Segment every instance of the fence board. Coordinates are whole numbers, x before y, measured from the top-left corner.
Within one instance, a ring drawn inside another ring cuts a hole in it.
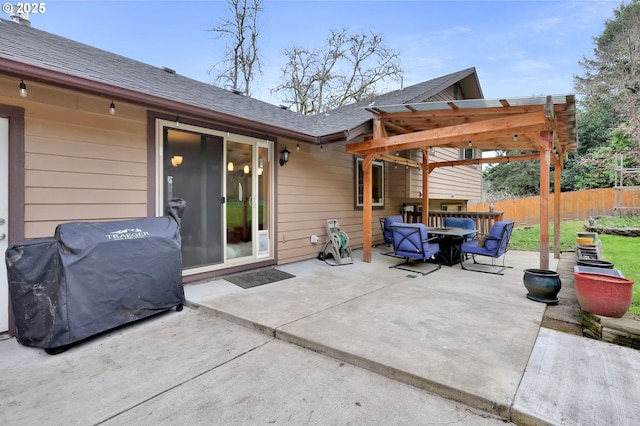
[[[560,218],[565,219],[586,219],[591,216],[611,216],[616,214],[614,201],[615,191],[621,191],[613,188],[604,188],[560,193]],[[539,224],[540,212],[540,196],[535,196],[518,199],[494,202],[494,211],[503,212],[503,218],[514,220],[517,226]],[[640,214],[640,189],[626,189],[620,193],[622,202],[617,212],[623,214]],[[489,211],[489,203],[479,203],[467,205],[468,211],[477,212]],[[555,197],[551,196],[549,202],[549,213],[552,218],[555,206]]]

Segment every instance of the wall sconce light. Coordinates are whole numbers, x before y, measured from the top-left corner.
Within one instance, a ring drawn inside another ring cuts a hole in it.
[[[514,143],[516,141],[518,141],[518,135],[516,134],[514,134],[513,139]]]
[[[182,164],[183,160],[183,156],[177,155],[175,155],[171,157],[171,164],[174,168],[179,166]]]
[[[19,85],[19,93],[21,97],[27,97],[27,89],[26,85],[22,79]]]
[[[233,162],[229,161],[227,165],[227,169],[229,172],[233,172],[234,168],[234,166]]]
[[[298,151],[300,150],[300,146],[299,143],[297,143],[296,148],[297,152]]]
[[[468,142],[468,147],[472,147],[472,142],[470,139]]]
[[[115,105],[113,101],[113,99],[110,104],[109,112],[111,115],[115,115],[116,111]]]
[[[245,165],[243,169],[244,174],[249,174],[250,170],[250,167],[247,165]]]
[[[180,125],[180,120],[179,115],[177,115],[175,121],[176,128],[177,127],[181,126]]]
[[[281,166],[283,166],[288,163],[290,153],[285,146],[284,150],[282,152],[281,150],[282,157],[279,162]],[[322,146],[321,147],[322,149]]]
[[[429,147],[428,151],[429,155],[434,155],[435,153],[435,147],[431,146],[432,147]]]

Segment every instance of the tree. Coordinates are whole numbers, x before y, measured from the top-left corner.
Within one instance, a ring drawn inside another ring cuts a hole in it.
[[[399,63],[400,54],[384,46],[382,35],[373,33],[350,34],[346,28],[339,31],[332,31],[326,42],[326,46],[321,49],[311,49],[293,46],[283,52],[288,61],[282,70],[283,82],[271,92],[284,94],[283,102],[303,114],[312,114],[321,112],[326,108],[334,108],[371,97],[383,81],[398,79],[402,73]]]
[[[573,154],[565,165],[562,181],[562,190],[576,190],[614,186],[615,155],[623,155],[625,159],[625,167],[640,167],[640,116],[639,112],[640,100],[640,0],[632,0],[627,4],[621,4],[614,12],[614,19],[605,21],[605,28],[602,34],[594,39],[595,45],[593,59],[584,58],[580,63],[585,74],[574,78],[576,92],[581,95],[581,109],[578,113],[577,126],[580,142],[577,154]]]
[[[491,201],[500,199],[505,197],[491,194],[502,194],[506,193],[511,194],[515,197],[525,197],[539,194],[539,186],[540,178],[539,161],[534,160],[532,161],[520,161],[498,164],[486,170],[483,174],[483,179],[486,184],[487,198]],[[528,153],[528,151],[504,151],[497,154],[502,155],[514,155]]]
[[[217,33],[216,38],[225,40],[225,47],[222,61],[213,67],[210,71],[215,73],[214,80],[223,87],[240,91],[246,95],[251,95],[251,84],[256,75],[260,75],[262,71],[262,63],[259,55],[258,46],[259,33],[257,22],[258,14],[262,11],[261,4],[263,0],[227,0],[232,19],[226,19],[218,26],[208,31]]]
[[[627,4],[621,4],[619,8],[614,10],[614,19],[605,21],[605,28],[602,34],[594,39],[596,45],[593,58],[584,58],[580,63],[584,71],[584,76],[575,76],[574,81],[577,92],[583,94],[583,104],[587,109],[602,102],[608,102],[625,120],[627,124],[625,131],[635,138],[640,138],[640,115],[638,111],[640,104],[640,0],[632,0]]]

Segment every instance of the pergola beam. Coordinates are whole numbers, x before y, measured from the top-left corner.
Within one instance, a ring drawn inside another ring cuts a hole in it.
[[[345,150],[349,153],[357,154],[385,152],[421,148],[432,143],[437,146],[440,142],[455,143],[465,142],[471,140],[484,140],[521,133],[544,130],[545,118],[544,113],[540,111],[492,119],[440,128],[418,131],[412,133],[378,138],[374,134],[374,139],[347,145]]]
[[[521,154],[506,156],[460,160],[446,161],[429,163],[429,173],[439,167],[451,167],[463,165],[476,165],[483,164],[502,163],[514,161],[520,161],[535,160],[539,158],[539,154],[536,153],[532,154]]]

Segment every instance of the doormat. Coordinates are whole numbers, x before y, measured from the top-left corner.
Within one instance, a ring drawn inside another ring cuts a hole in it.
[[[295,277],[295,276],[286,272],[273,268],[272,269],[268,269],[256,271],[252,271],[224,278],[226,280],[244,289],[255,287],[287,279]]]

